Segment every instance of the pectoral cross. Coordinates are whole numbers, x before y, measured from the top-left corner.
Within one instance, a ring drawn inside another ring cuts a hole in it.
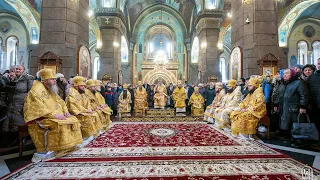
[[[106,18],[106,21],[105,22],[107,25],[111,23],[112,22],[108,19],[110,18]]]

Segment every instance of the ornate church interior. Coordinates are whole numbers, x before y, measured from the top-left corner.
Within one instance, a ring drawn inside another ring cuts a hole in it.
[[[320,0],[0,0],[0,176],[4,179],[133,179],[149,180],[174,179],[320,179],[320,113]]]

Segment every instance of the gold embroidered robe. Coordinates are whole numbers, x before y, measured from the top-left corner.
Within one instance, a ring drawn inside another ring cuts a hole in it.
[[[162,84],[163,85],[159,86],[157,84],[156,91],[160,92],[161,91],[166,94],[165,91],[166,93],[166,86]],[[155,91],[155,93],[156,93],[156,92]]]
[[[221,104],[220,103],[220,107],[216,108],[214,112],[213,117],[215,120],[215,126],[222,129],[225,128],[230,128],[231,124],[230,119],[230,115],[233,110],[237,107],[238,107],[241,101],[241,90],[239,85],[232,93],[229,93],[226,95],[224,97]]]
[[[104,105],[105,106],[104,111],[104,113],[105,111],[107,115],[106,118],[107,116],[108,126],[112,123],[112,122],[110,118],[110,117],[113,112],[113,110],[105,103],[105,99],[101,94],[100,92],[96,92],[95,95],[101,107],[102,106]]]
[[[120,113],[130,113],[131,109],[131,107],[130,103],[132,103],[131,97],[131,93],[127,90],[127,98],[125,99],[124,100],[123,93],[122,91],[119,97],[119,101],[118,99],[119,102],[118,107]]]
[[[209,116],[210,118],[214,118],[213,117],[214,110],[220,106],[224,97],[226,94],[225,89],[223,89],[217,94],[216,95],[213,101],[212,100],[212,104],[206,107],[206,110],[204,114],[204,120],[207,121],[208,121]]]
[[[188,104],[189,105],[191,105],[191,112],[192,116],[203,116],[204,110],[204,100],[203,96],[199,93],[195,93],[195,91],[191,96],[189,101]]]
[[[186,101],[186,95],[185,90],[182,86],[181,88],[177,87],[176,87],[173,92],[173,96],[175,108],[185,108],[186,106],[185,99]]]
[[[98,121],[99,120],[102,126],[96,127],[97,130],[106,129],[109,123],[107,115],[108,115],[106,110],[99,110],[98,107],[100,107],[100,104],[98,100],[95,95],[89,89],[85,89],[85,94],[86,96],[89,100],[90,105],[92,109],[93,112],[94,110],[94,114]]]
[[[52,151],[59,151],[66,150],[72,148],[78,144],[82,144],[82,137],[80,127],[80,123],[76,117],[72,116],[64,120],[55,119],[54,115],[59,114],[64,115],[68,110],[64,101],[57,94],[53,94],[48,91],[42,83],[38,81],[34,81],[34,83],[31,89],[25,99],[24,108],[24,119],[28,126],[28,130],[31,137],[36,147],[37,152]],[[44,146],[47,144],[47,147]]]
[[[256,128],[260,119],[264,117],[266,114],[266,105],[264,96],[262,88],[259,88],[255,90],[253,94],[248,94],[246,97],[236,110],[231,113],[231,131],[234,135],[238,135],[239,133],[248,135],[257,133],[256,132]],[[241,109],[246,109],[246,111],[241,113]]]
[[[166,106],[167,98],[165,94],[166,93],[164,93],[161,91],[157,93],[154,95],[154,108],[164,108]]]
[[[139,113],[144,112],[144,110],[148,107],[147,98],[147,93],[145,89],[145,88],[142,87],[141,91],[138,86],[134,94],[134,108],[135,112]]]
[[[68,95],[66,99],[66,104],[71,114],[77,117],[81,124],[81,130],[83,138],[87,138],[93,135],[97,134],[96,124],[100,123],[101,125],[101,122],[97,120],[93,113],[92,114],[88,113],[88,109],[91,109],[89,101],[84,94],[80,94],[74,87],[71,87]]]

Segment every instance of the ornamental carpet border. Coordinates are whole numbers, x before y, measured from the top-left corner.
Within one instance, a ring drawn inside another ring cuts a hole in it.
[[[109,129],[85,147],[69,154],[59,160],[75,158],[82,161],[93,161],[110,160],[116,158],[120,158],[123,160],[128,160],[137,158],[148,159],[159,159],[160,156],[164,159],[171,159],[176,158],[181,159],[186,158],[198,159],[211,157],[216,159],[221,158],[237,158],[250,157],[254,158],[261,157],[288,157],[256,141],[251,142],[244,140],[235,138],[221,130],[202,122],[149,122],[117,122],[112,124]],[[160,137],[155,136],[153,132]],[[160,129],[160,132],[155,131]],[[184,131],[178,132],[182,129]]]
[[[221,179],[218,177],[227,177],[227,179],[253,179],[257,180],[278,179],[293,179],[297,180],[302,179],[302,173],[304,165],[290,158],[274,159],[260,158],[262,159],[247,159],[225,160],[182,160],[160,161],[142,161],[92,162],[74,162],[70,163],[66,162],[44,162],[36,164],[31,164],[23,168],[19,171],[9,176],[4,178],[4,180],[41,179],[107,179],[137,178],[146,180],[149,179],[162,179],[158,177],[176,179],[190,179],[190,177],[201,177],[207,179]],[[315,178],[320,175],[320,171],[314,170],[313,175]]]
[[[136,116],[132,117],[132,116],[130,117],[123,117],[122,116],[121,121],[128,122],[188,122],[203,121],[203,117],[189,116],[146,116],[142,117]]]

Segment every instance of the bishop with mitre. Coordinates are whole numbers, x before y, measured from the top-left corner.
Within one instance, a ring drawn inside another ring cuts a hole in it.
[[[31,89],[25,99],[24,108],[24,119],[28,127],[29,133],[36,147],[38,153],[44,157],[50,154],[49,152],[53,151],[56,153],[64,152],[73,149],[77,145],[82,143],[82,136],[80,127],[81,125],[77,118],[70,114],[64,101],[59,97],[56,82],[56,75],[52,69],[43,69],[38,72],[42,81],[35,81]]]

